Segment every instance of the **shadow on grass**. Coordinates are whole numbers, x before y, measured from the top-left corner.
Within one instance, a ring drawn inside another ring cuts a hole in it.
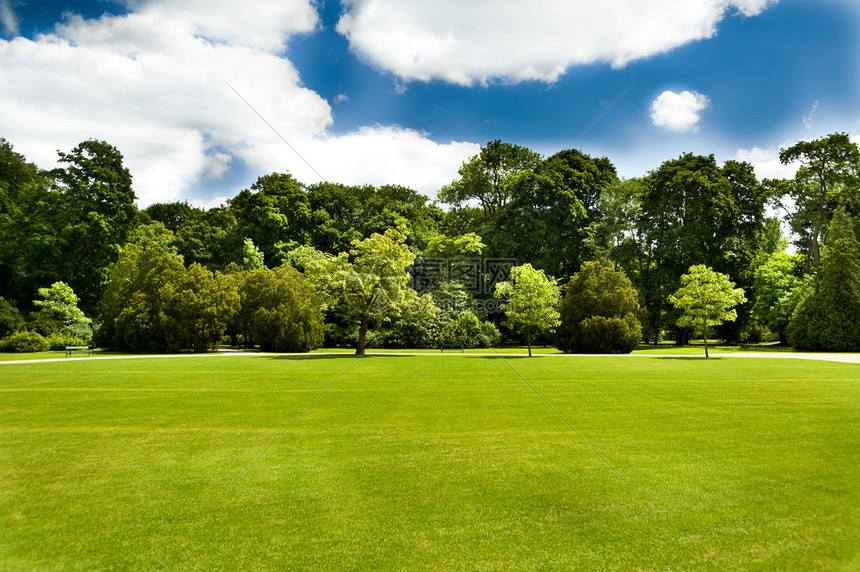
[[[396,358],[415,357],[413,356],[394,354],[366,354],[361,356],[357,356],[353,353],[335,353],[333,354],[315,354],[293,355],[274,355],[269,357],[269,359],[280,360],[302,361],[311,360],[344,359],[348,359],[353,360],[357,358],[365,359],[382,358]]]
[[[711,361],[720,361],[726,359],[721,356],[711,356],[706,358],[704,355],[678,355],[676,356],[648,356],[653,359],[664,360],[682,360]]]

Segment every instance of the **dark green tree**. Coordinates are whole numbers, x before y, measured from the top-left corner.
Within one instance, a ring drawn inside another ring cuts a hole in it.
[[[236,219],[237,227],[236,232],[244,238],[250,238],[263,252],[267,264],[273,265],[279,250],[275,248],[277,243],[289,243],[304,244],[308,241],[311,222],[311,207],[307,194],[301,184],[289,174],[273,173],[258,178],[251,188],[243,190],[227,202]]]
[[[320,300],[300,273],[289,265],[283,265],[275,269],[261,268],[248,272],[244,277],[240,287],[241,307],[238,317],[242,331],[265,351],[292,352],[306,352],[321,346],[324,338],[324,322]]]
[[[82,307],[87,311],[93,311],[101,296],[109,265],[117,260],[120,246],[126,243],[132,231],[138,225],[138,216],[130,171],[123,165],[123,157],[119,150],[104,141],[88,140],[79,144],[68,153],[58,151],[60,163],[66,166],[51,171],[51,175],[62,195],[63,223],[58,230],[61,250],[59,259],[55,258],[49,262],[80,297]]]
[[[562,351],[570,353],[630,353],[642,341],[642,328],[638,317],[640,310],[638,292],[624,273],[616,271],[597,262],[585,262],[564,288],[563,297],[559,305],[561,323],[557,335],[557,345]]]
[[[805,350],[842,351],[860,351],[860,247],[852,218],[840,206],[834,213],[824,250],[821,275],[814,288],[809,289],[808,293],[798,305],[792,317],[788,333],[790,342],[795,348]]]
[[[679,314],[666,305],[667,296],[677,289],[682,275],[691,266],[702,264],[729,275],[742,287],[749,288],[752,282],[753,261],[760,248],[760,239],[763,234],[765,193],[755,176],[751,164],[734,161],[727,161],[723,167],[718,166],[714,157],[685,154],[678,159],[666,162],[644,179],[646,188],[637,227],[642,237],[641,250],[648,258],[637,278],[640,290],[644,293],[652,324],[658,330],[675,327]],[[737,339],[749,316],[749,307],[739,308],[739,320],[724,330],[726,339]],[[677,343],[685,343],[687,329],[680,328]]]

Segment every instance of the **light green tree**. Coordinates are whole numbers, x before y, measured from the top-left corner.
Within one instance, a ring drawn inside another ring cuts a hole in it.
[[[39,308],[40,322],[47,322],[55,325],[55,329],[70,333],[77,330],[82,326],[86,327],[92,322],[78,307],[79,299],[71,287],[62,281],[54,282],[49,288],[38,288],[38,295],[43,299],[37,299],[32,303]]]
[[[676,292],[668,297],[669,302],[682,311],[682,315],[677,321],[678,326],[700,328],[704,339],[706,359],[708,356],[708,327],[720,325],[725,321],[734,321],[737,317],[737,312],[734,307],[747,301],[743,289],[737,288],[727,275],[715,271],[704,265],[690,266],[688,273],[681,276],[681,286]]]
[[[560,323],[560,315],[557,309],[559,297],[559,289],[555,279],[549,277],[541,270],[537,270],[528,263],[511,269],[511,280],[495,284],[494,297],[508,301],[506,307],[507,323],[516,329],[525,330],[530,358],[532,354],[531,345],[531,335],[533,329],[553,331]]]
[[[253,240],[249,238],[245,238],[244,241],[242,254],[243,256],[243,268],[249,271],[258,269],[264,267],[264,256],[258,247],[254,244]]]
[[[480,256],[485,246],[482,241],[480,236],[472,232],[456,236],[451,237],[444,234],[437,235],[430,239],[425,250],[425,255],[431,257],[461,257]]]
[[[375,233],[363,241],[353,240],[349,254],[341,253],[337,256],[307,260],[305,273],[330,307],[342,302],[350,315],[360,321],[356,355],[364,354],[368,329],[375,323],[386,322],[401,317],[411,320],[420,320],[435,315],[438,311],[429,295],[419,296],[408,284],[407,268],[412,265],[415,257],[406,245],[406,225],[402,223],[382,234]]]

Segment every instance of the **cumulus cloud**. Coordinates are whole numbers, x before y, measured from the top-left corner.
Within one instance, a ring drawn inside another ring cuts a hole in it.
[[[337,31],[348,38],[352,50],[367,61],[405,81],[441,80],[466,86],[495,79],[514,82],[529,80],[555,82],[569,66],[602,62],[621,68],[630,62],[665,52],[694,41],[712,37],[722,19],[735,12],[749,17],[757,15],[776,0],[635,0],[532,0],[525,10],[523,3],[515,0],[435,0],[431,3],[411,0],[344,0],[345,11],[337,26]]]
[[[698,130],[698,124],[701,118],[701,112],[709,106],[710,98],[695,91],[684,91],[677,93],[668,90],[661,93],[652,103],[650,116],[655,126],[662,127],[680,133]]]
[[[754,168],[757,177],[761,180],[767,178],[779,179],[788,178],[793,178],[798,168],[798,164],[783,165],[779,159],[779,149],[774,147],[754,147],[750,149],[739,149],[736,154],[736,159],[750,163]]]
[[[174,3],[134,2],[141,12],[89,20],[73,16],[50,33],[31,40],[22,37],[0,42],[0,103],[4,117],[2,134],[26,157],[46,169],[55,166],[57,149],[66,151],[86,138],[104,139],[121,150],[134,178],[134,187],[141,205],[182,198],[206,181],[219,180],[235,160],[261,172],[290,171],[309,184],[317,179],[254,111],[331,179],[361,182],[395,181],[429,192],[440,187],[423,165],[452,165],[450,173],[455,173],[461,162],[476,151],[464,144],[436,145],[423,134],[375,126],[344,137],[332,137],[326,132],[332,123],[331,105],[316,93],[303,87],[298,72],[277,50],[284,38],[313,26],[313,18],[304,17],[309,0],[269,1],[274,15],[287,3],[294,18],[283,17],[280,27],[262,28],[269,39],[247,38],[238,32],[218,31],[218,23],[205,14],[198,21],[185,12],[197,4],[188,0]]]
[[[188,22],[193,33],[214,41],[257,48],[269,51],[279,51],[283,49],[286,41],[292,34],[312,32],[318,25],[318,14],[313,2],[305,0],[296,0],[279,2],[270,0],[244,0],[240,2],[233,0],[125,0],[125,5],[135,13],[149,16],[157,20],[178,21]]]
[[[0,0],[0,26],[2,26],[3,32],[5,35],[12,36],[16,36],[19,32],[20,23],[18,18],[11,6],[9,0]]]

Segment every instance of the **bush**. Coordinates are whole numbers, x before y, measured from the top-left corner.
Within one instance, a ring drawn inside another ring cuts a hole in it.
[[[35,332],[22,331],[24,332],[17,332],[0,340],[0,352],[21,353],[25,353],[47,351],[50,347],[45,337]]]
[[[0,338],[8,336],[15,332],[23,330],[25,326],[25,322],[16,306],[14,302],[0,296]]]
[[[321,346],[324,339],[324,321],[319,301],[302,275],[287,264],[273,270],[262,268],[248,272],[240,288],[241,308],[237,316],[242,328],[265,351],[292,352],[306,352]]]
[[[562,322],[557,334],[557,345],[563,351],[571,353],[630,353],[642,339],[642,329],[638,316],[641,312],[638,293],[624,273],[615,271],[596,262],[586,262],[565,287],[564,295],[559,308]]]
[[[56,332],[49,335],[46,339],[48,346],[51,351],[64,351],[67,346],[88,346],[92,344],[90,339],[60,332]]]

